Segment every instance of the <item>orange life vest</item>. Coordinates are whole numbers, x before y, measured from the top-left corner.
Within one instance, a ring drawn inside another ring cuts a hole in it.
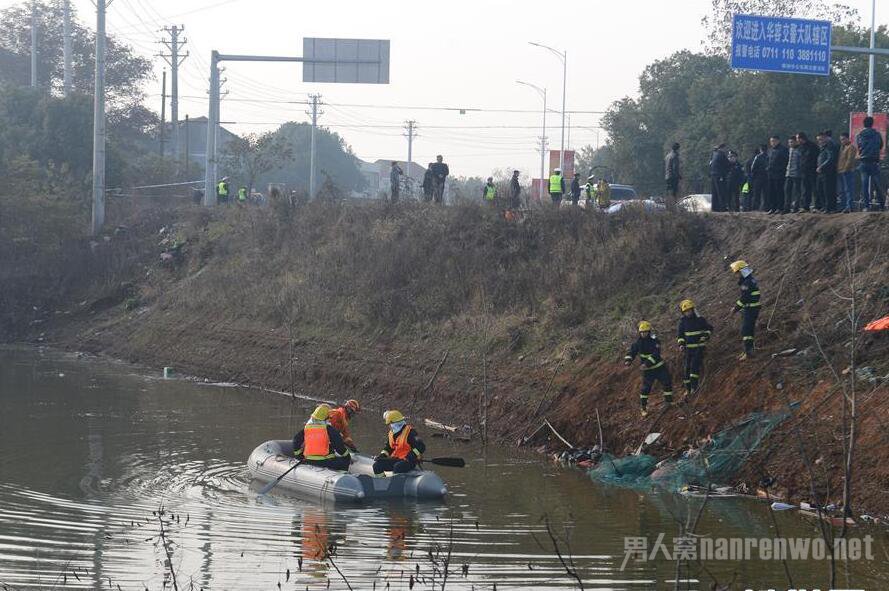
[[[306,424],[304,428],[304,436],[303,455],[306,460],[323,460],[335,457],[335,454],[331,453],[330,446],[330,439],[327,430],[327,424]]]
[[[408,441],[409,434],[412,430],[412,426],[405,426],[401,431],[396,439],[391,429],[388,435],[388,439],[389,447],[392,451],[390,457],[402,460],[406,459],[411,452],[415,451],[417,458],[419,458],[419,452],[412,449]]]

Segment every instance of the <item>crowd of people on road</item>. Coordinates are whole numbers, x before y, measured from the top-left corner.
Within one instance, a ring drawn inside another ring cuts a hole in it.
[[[684,356],[683,382],[685,390],[684,403],[699,389],[704,365],[704,354],[714,330],[708,321],[697,313],[694,302],[690,299],[685,299],[679,304],[680,316],[677,332],[677,343]],[[641,414],[644,419],[648,414],[648,398],[655,384],[660,383],[666,406],[673,405],[673,384],[670,369],[661,352],[661,345],[650,322],[643,320],[638,324],[638,337],[624,357],[625,365],[630,366],[635,358],[639,358],[642,370]],[[751,268],[746,261],[738,260],[730,264],[730,270],[737,275],[740,294],[733,308],[734,313],[741,312],[741,334],[744,349],[738,360],[743,361],[753,357],[756,324],[761,306],[761,292]]]
[[[866,117],[863,129],[853,138],[844,131],[837,142],[830,130],[819,131],[813,140],[803,131],[783,140],[778,134],[771,137],[768,144],[760,145],[743,164],[739,153],[721,144],[714,147],[709,163],[712,211],[762,211],[772,214],[807,212],[828,213],[879,210],[885,210],[886,198],[880,175],[880,160],[884,145],[883,137],[874,127],[874,118]],[[678,197],[679,182],[682,178],[679,163],[679,144],[674,144],[664,160],[666,189],[669,196]]]
[[[318,405],[302,428],[293,437],[294,457],[301,463],[341,471],[348,470],[352,460],[351,452],[357,453],[358,449],[351,436],[350,421],[360,410],[359,401],[352,399],[333,409],[328,403]],[[374,458],[373,471],[377,475],[406,473],[417,468],[426,450],[425,444],[419,436],[417,431],[400,411],[392,409],[384,412],[383,419],[387,429],[387,438],[381,450]]]

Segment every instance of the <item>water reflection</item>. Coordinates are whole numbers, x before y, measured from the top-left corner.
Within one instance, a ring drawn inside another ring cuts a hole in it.
[[[25,351],[0,351],[0,582],[14,589],[52,587],[52,581],[65,581],[59,588],[108,589],[109,580],[125,589],[161,589],[174,571],[182,588],[200,589],[304,588],[407,589],[413,576],[415,590],[441,584],[443,560],[449,557],[448,589],[574,588],[546,534],[546,514],[589,589],[648,589],[673,576],[674,566],[663,561],[630,565],[621,572],[625,536],[677,534],[677,522],[694,513],[701,500],[595,486],[583,475],[514,451],[489,448],[487,461],[473,456],[473,447],[426,438],[436,455],[467,457],[466,470],[440,469],[452,492],[446,503],[382,503],[356,507],[313,505],[279,492],[260,497],[249,481],[245,461],[251,450],[262,441],[291,436],[290,400],[270,394],[145,378],[126,366]],[[715,536],[774,536],[774,525],[760,504],[723,500],[710,502],[699,530]],[[737,573],[747,585],[783,582],[781,563],[709,564],[722,581]],[[358,415],[354,430],[360,448],[375,449],[384,433],[376,412]],[[796,584],[824,583],[824,564],[793,564]],[[889,568],[884,563],[854,565],[851,580],[885,581]],[[792,515],[780,515],[782,535],[812,536],[815,528]],[[157,510],[164,506],[173,562],[166,565]],[[297,402],[296,417],[309,412],[311,404]],[[884,540],[875,552],[884,556]]]

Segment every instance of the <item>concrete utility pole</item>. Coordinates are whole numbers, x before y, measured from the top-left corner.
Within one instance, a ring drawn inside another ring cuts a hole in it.
[[[410,120],[406,122],[406,136],[408,139],[407,170],[407,178],[408,196],[412,196],[412,190],[413,186],[411,172],[412,174],[412,152],[413,140],[416,134],[416,120]]]
[[[188,54],[180,55],[180,49],[187,43],[187,39],[180,40],[178,35],[184,31],[184,26],[179,27],[175,25],[162,29],[170,35],[169,42],[165,39],[161,41],[168,49],[170,54],[159,54],[171,66],[171,91],[170,95],[171,101],[171,135],[173,147],[172,153],[174,158],[178,161],[180,151],[179,147],[180,143],[178,109],[179,100],[178,83],[178,73],[179,67],[184,61]]]
[[[219,74],[219,51],[213,50],[211,54],[210,80],[206,151],[205,182],[203,201],[203,206],[213,206],[217,204],[216,192],[217,176],[216,139],[216,130],[219,120],[220,81]]]
[[[35,89],[38,85],[37,80],[37,50],[38,46],[37,39],[37,11],[36,2],[32,2],[31,8],[30,29],[31,53],[30,57],[31,59],[30,86]]]
[[[70,0],[65,0],[64,5],[63,30],[63,45],[64,67],[63,90],[64,96],[69,96],[71,92],[73,80],[72,63],[72,38],[71,19]]]
[[[310,94],[311,104],[311,111],[307,114],[310,114],[312,119],[311,127],[310,150],[309,196],[310,199],[314,198],[315,192],[315,179],[316,143],[315,138],[318,118],[319,114],[323,114],[323,112],[319,112],[319,108],[321,94]]]
[[[167,73],[164,69],[162,77],[162,98],[160,122],[159,135],[159,153],[162,160],[165,156],[164,143],[166,116],[166,87]]]
[[[96,56],[94,90],[94,122],[93,145],[93,201],[91,227],[91,231],[94,236],[100,233],[104,224],[105,212],[105,142],[106,138],[105,117],[105,64],[106,30],[105,23],[106,9],[109,4],[108,0],[96,0],[97,12],[96,39]]]
[[[874,98],[875,64],[875,54],[871,53],[869,57],[869,74],[868,97],[868,107],[867,111],[869,116],[872,116],[874,112]],[[876,48],[875,41],[876,12],[876,0],[873,0],[872,5],[872,18],[870,36],[870,49],[873,50]]]
[[[186,114],[185,119],[185,159],[184,163],[186,172],[187,175],[190,168],[190,125],[189,116],[190,115]]]

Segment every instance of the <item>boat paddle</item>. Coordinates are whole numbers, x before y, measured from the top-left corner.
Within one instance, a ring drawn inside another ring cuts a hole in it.
[[[443,466],[461,468],[465,467],[466,464],[464,458],[450,457],[442,457],[440,458],[434,458],[423,460],[425,462],[432,464]]]
[[[259,491],[259,495],[264,495],[271,491],[283,478],[302,464],[304,460],[299,460],[286,471],[270,483],[266,485]]]

